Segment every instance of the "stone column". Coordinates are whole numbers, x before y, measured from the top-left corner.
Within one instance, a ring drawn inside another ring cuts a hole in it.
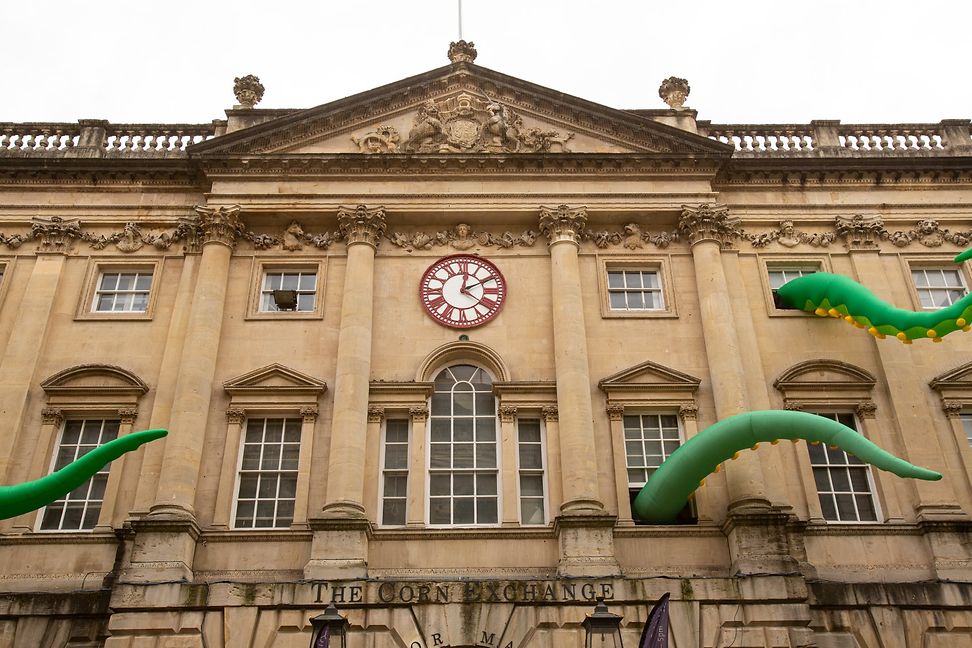
[[[32,434],[21,439],[21,429],[24,424],[29,393],[33,384],[36,364],[43,355],[43,349],[65,260],[66,247],[55,254],[37,254],[25,291],[19,305],[8,300],[6,307],[16,309],[17,315],[3,356],[0,360],[0,479],[3,484],[18,483],[26,479],[27,461],[14,461],[22,454],[29,457],[37,437]]]
[[[314,475],[312,464],[313,449],[316,423],[319,415],[319,409],[316,405],[300,407],[300,414],[302,423],[298,467],[298,479],[295,497],[294,516],[292,522],[292,528],[307,529],[308,510],[310,483]]]
[[[347,261],[341,307],[341,321],[335,365],[335,385],[324,516],[330,518],[364,518],[363,494],[365,453],[372,339],[374,268],[375,253],[386,224],[384,208],[369,209],[360,204],[355,210],[341,209],[338,213],[339,226],[347,244]]]
[[[364,507],[364,475],[371,359],[375,252],[386,226],[385,213],[382,207],[370,209],[359,204],[355,209],[340,208],[337,215],[341,233],[347,244],[347,261],[341,307],[341,321],[335,365],[335,385],[326,488],[326,499],[321,518],[309,521],[314,532],[311,557],[304,570],[306,578],[364,577],[367,572],[367,536],[370,526]]]
[[[222,464],[217,489],[215,509],[211,526],[223,529],[229,528],[233,502],[239,453],[241,448],[242,428],[246,415],[244,410],[235,407],[225,410],[227,423]]]
[[[572,209],[561,204],[557,209],[541,208],[540,229],[548,238],[551,261],[554,352],[557,388],[558,424],[563,500],[555,525],[560,547],[559,574],[566,576],[604,576],[619,573],[620,569],[614,554],[613,528],[617,518],[606,511],[599,497],[590,377],[578,254],[581,237],[588,221],[585,208]]]
[[[209,415],[232,250],[244,227],[238,218],[239,206],[197,207],[193,226],[202,245],[202,250],[171,409],[170,432],[166,440],[155,499],[148,516],[130,522],[136,534],[129,565],[122,572],[122,581],[147,582],[178,580],[191,580],[194,551],[199,535],[194,502]]]
[[[501,405],[499,409],[501,425],[500,440],[502,473],[501,478],[502,490],[501,494],[502,526],[518,526],[520,522],[519,500],[517,496],[518,490],[518,438],[516,426],[517,407],[509,405]]]
[[[131,471],[134,463],[131,456],[127,454],[113,461],[110,465],[109,475],[102,498],[102,506],[96,526],[94,531],[111,531],[113,527],[113,522],[118,504],[118,497],[121,487],[123,472]],[[117,439],[132,433],[138,413],[137,407],[126,407],[118,410],[120,422]]]
[[[677,228],[691,245],[699,299],[701,322],[717,419],[721,420],[751,409],[730,293],[721,251],[732,239],[743,235],[736,219],[730,218],[726,206],[702,205],[698,207],[684,207]],[[790,554],[787,533],[788,514],[772,507],[766,495],[763,471],[759,462],[760,451],[743,451],[737,460],[724,463],[730,504],[723,530],[729,541],[732,573],[739,574],[795,571],[798,565]]]
[[[409,408],[411,423],[411,435],[410,458],[408,477],[408,497],[406,507],[406,526],[414,528],[425,528],[426,484],[426,424],[429,414],[428,408],[423,405]]]
[[[696,208],[684,207],[678,226],[679,232],[686,237],[691,245],[700,305],[700,316],[717,418],[721,420],[750,410],[749,399],[745,388],[744,369],[740,351],[740,344],[734,322],[729,288],[721,256],[723,246],[740,233],[737,221],[729,217],[727,208],[723,206],[702,205]],[[756,452],[740,453],[739,459],[725,464],[731,510],[740,507],[770,507],[765,492],[762,472]]]
[[[199,271],[195,287],[171,415],[170,433],[166,440],[158,492],[149,514],[173,516],[195,520],[194,501],[214,380],[229,269],[233,247],[243,228],[238,216],[240,207],[195,207],[198,227],[203,245]]]
[[[562,512],[572,514],[603,513],[604,507],[598,496],[590,377],[578,254],[582,232],[586,228],[587,216],[585,208],[572,209],[562,205],[556,209],[541,208],[540,229],[548,237],[551,262],[554,346],[563,488]]]

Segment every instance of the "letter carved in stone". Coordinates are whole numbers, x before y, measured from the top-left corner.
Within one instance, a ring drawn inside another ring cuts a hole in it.
[[[364,243],[376,248],[386,228],[386,221],[384,207],[368,208],[364,205],[359,205],[354,208],[340,208],[337,215],[340,231],[347,244]]]

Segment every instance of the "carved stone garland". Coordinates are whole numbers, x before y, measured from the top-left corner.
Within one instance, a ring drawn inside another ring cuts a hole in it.
[[[746,240],[755,248],[762,249],[774,243],[789,249],[797,246],[826,247],[841,238],[848,249],[877,249],[877,241],[887,241],[901,249],[916,243],[929,249],[949,244],[964,248],[972,244],[972,230],[954,232],[941,226],[936,219],[920,219],[910,229],[891,231],[886,229],[880,217],[836,217],[832,231],[808,232],[798,229],[792,220],[782,220],[774,230],[758,233],[744,233],[736,219],[729,219],[725,207],[704,205],[699,207],[684,207],[678,230],[654,233],[646,231],[639,223],[628,223],[620,230],[590,230],[585,224],[577,233],[578,241],[590,242],[600,249],[616,246],[637,251],[649,245],[664,249],[677,241],[691,238],[690,233],[720,237],[725,241]],[[287,251],[298,251],[308,246],[323,250],[345,238],[341,231],[306,232],[299,221],[293,221],[280,234],[258,233],[247,230],[240,219],[231,220],[228,215],[234,207],[201,208],[194,216],[183,218],[173,230],[159,233],[147,233],[138,222],[129,221],[118,231],[105,234],[96,234],[85,230],[78,218],[32,218],[29,232],[8,235],[0,233],[0,244],[15,250],[28,242],[37,241],[39,252],[67,254],[77,240],[85,242],[93,249],[101,250],[113,245],[119,252],[132,253],[148,246],[167,251],[176,243],[183,242],[187,252],[197,252],[208,228],[223,242],[246,240],[258,251],[279,247]],[[461,251],[483,246],[503,249],[534,246],[540,233],[530,228],[517,235],[510,231],[499,233],[477,230],[464,222],[450,228],[431,232],[397,230],[379,233],[394,246],[411,251],[447,247]],[[208,209],[222,210],[218,227]]]

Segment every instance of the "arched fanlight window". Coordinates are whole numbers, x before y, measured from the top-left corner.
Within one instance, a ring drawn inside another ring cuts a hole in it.
[[[498,481],[496,403],[492,391],[492,378],[483,369],[470,365],[453,365],[436,374],[431,402],[429,469],[429,525],[492,525],[498,523]]]

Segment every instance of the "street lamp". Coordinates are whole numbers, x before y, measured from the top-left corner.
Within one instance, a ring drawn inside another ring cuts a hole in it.
[[[623,648],[620,626],[621,621],[623,617],[609,612],[602,596],[596,598],[597,603],[592,614],[588,614],[582,624],[586,630],[585,648]]]
[[[333,603],[328,605],[324,612],[310,619],[313,629],[310,648],[346,648],[346,637],[349,621],[339,613]]]

